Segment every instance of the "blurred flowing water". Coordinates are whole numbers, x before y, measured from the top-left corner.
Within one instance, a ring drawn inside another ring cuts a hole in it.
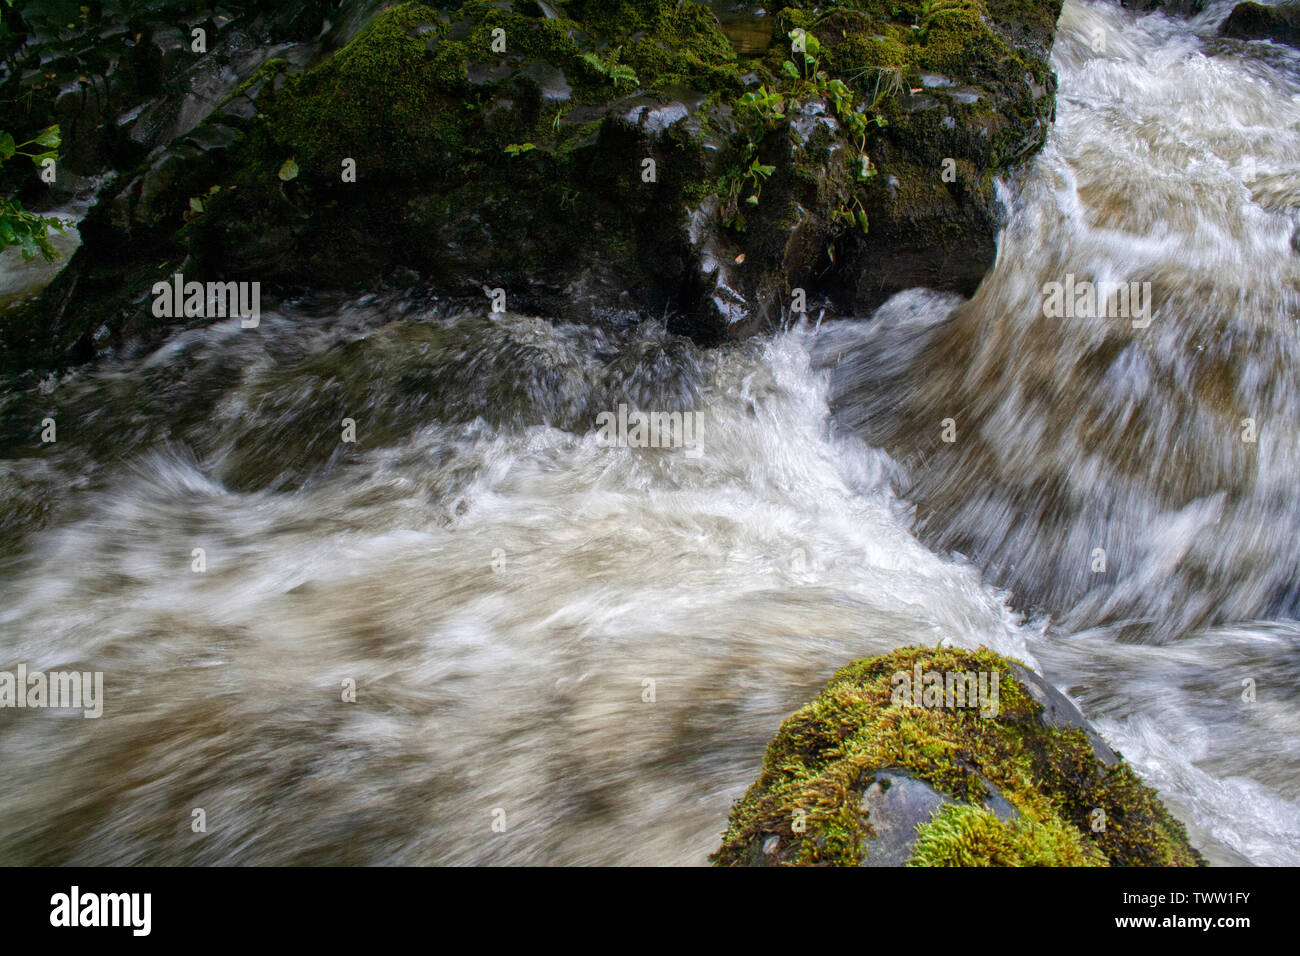
[[[1067,0],[1055,54],[1062,85],[1057,129],[1022,189],[993,274],[969,304],[917,290],[895,298],[870,322],[836,322],[706,352],[653,326],[602,330],[395,298],[291,303],[247,331],[232,320],[180,333],[151,356],[119,357],[0,402],[15,430],[0,468],[0,669],[104,671],[104,714],[0,709],[0,863],[704,863],[778,725],[845,662],[909,643],[983,645],[1028,660],[1068,691],[1168,801],[1213,862],[1300,863],[1300,662],[1296,602],[1296,331],[1300,110],[1294,62],[1205,47],[1224,6],[1187,23]],[[1038,290],[1061,272],[1152,281],[1156,306],[1145,331],[1116,320],[1044,320]],[[601,447],[594,418],[622,402],[644,410],[697,412],[703,450]],[[1259,422],[1259,442],[1241,448],[1239,418]],[[39,445],[43,417],[57,419],[58,442]],[[1091,577],[1091,552],[1106,548],[1108,571]],[[959,441],[939,442],[940,420],[952,417]],[[1109,31],[1105,55],[1090,52],[1095,29]],[[1256,681],[1258,700],[1240,700],[1243,678]],[[206,811],[207,832],[191,832],[194,809]],[[341,442],[345,419],[355,420],[356,443]]]

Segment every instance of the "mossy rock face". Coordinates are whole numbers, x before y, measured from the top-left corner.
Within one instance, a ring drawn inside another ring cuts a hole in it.
[[[506,290],[508,307],[563,320],[623,322],[666,314],[671,329],[710,344],[768,330],[800,308],[861,315],[898,290],[918,285],[970,294],[993,262],[1000,215],[993,188],[1042,147],[1054,113],[1056,81],[1047,62],[1061,0],[862,0],[790,4],[761,16],[692,0],[470,1],[402,4],[382,10],[333,55],[308,57],[315,48],[290,48],[264,63],[201,124],[118,180],[83,224],[84,247],[25,324],[32,330],[21,356],[35,363],[64,364],[166,329],[147,312],[147,288],[179,268],[200,281],[258,280],[268,292],[372,287],[389,277],[447,296],[482,298],[484,288]]]
[[[986,650],[904,648],[886,655],[854,662],[835,673],[821,694],[784,723],[766,752],[760,777],[735,807],[714,862],[721,865],[945,865],[1205,866],[1180,824],[1119,756],[1108,750],[1061,694],[1044,708],[1039,679],[1021,664]],[[899,826],[914,831],[904,841]]]

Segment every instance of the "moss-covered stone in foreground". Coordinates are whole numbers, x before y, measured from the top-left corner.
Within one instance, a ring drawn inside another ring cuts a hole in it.
[[[863,804],[863,793],[881,771],[903,772],[952,798],[919,828],[908,865],[1205,866],[1180,824],[1121,758],[1107,763],[1083,729],[1046,718],[1043,708],[1016,674],[1020,665],[989,651],[910,648],[855,662],[836,672],[820,695],[784,722],[767,751],[760,776],[733,809],[727,831],[713,861],[721,865],[861,865],[870,858],[875,831]],[[996,712],[984,717],[976,706],[919,706],[905,699],[894,702],[894,674],[914,674],[918,664],[922,672],[952,673],[998,675]],[[1006,820],[979,804],[1000,798],[1011,805]]]

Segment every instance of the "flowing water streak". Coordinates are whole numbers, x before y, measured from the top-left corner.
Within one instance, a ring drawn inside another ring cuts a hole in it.
[[[916,291],[897,296],[868,323],[827,327],[815,345],[819,364],[834,368],[832,403],[838,428],[887,449],[904,465],[899,483],[922,517],[922,538],[939,550],[967,553],[1022,606],[1053,613],[1053,638],[1033,645],[1050,678],[1077,695],[1115,744],[1173,802],[1198,837],[1232,849],[1209,854],[1218,862],[1300,863],[1300,754],[1295,743],[1300,512],[1300,333],[1300,55],[1288,48],[1214,37],[1232,2],[1215,3],[1195,20],[1131,14],[1111,2],[1065,3],[1053,54],[1060,85],[1057,123],[1016,204],[995,268],[970,302]],[[1046,318],[1042,309],[1047,283],[1150,281],[1154,306],[1145,329],[1123,317]],[[941,442],[943,419],[954,418],[958,441]],[[1258,686],[1255,704],[1241,699],[1248,679]],[[1257,442],[1244,442],[1246,418],[1255,423]]]
[[[1215,47],[1196,36],[1214,22],[1135,16],[1112,3],[1068,3],[1063,10],[1053,58],[1061,80],[1057,123],[1000,243],[998,265],[969,304],[893,302],[889,321],[845,326],[828,336],[821,351],[836,367],[836,420],[911,467],[907,493],[926,519],[925,536],[937,549],[968,553],[1025,604],[1048,609],[1072,629],[1139,621],[1155,640],[1167,640],[1197,625],[1295,612],[1300,574],[1300,516],[1293,485],[1300,458],[1300,333],[1300,55],[1272,68],[1237,43]],[[1136,329],[1131,318],[1046,318],[1044,289],[1070,280],[1151,283],[1150,326]],[[959,440],[943,444],[940,422],[953,418]],[[1092,566],[1098,548],[1105,550],[1104,573]]]
[[[60,440],[74,459],[78,433],[92,429],[142,437],[117,466],[86,466],[91,487],[57,500],[51,525],[27,538],[4,579],[3,658],[48,671],[70,666],[106,671],[105,716],[98,721],[52,713],[0,711],[0,763],[20,771],[0,776],[0,855],[7,861],[700,863],[716,845],[730,804],[749,783],[773,730],[843,662],[902,644],[950,639],[1025,654],[1024,631],[971,567],[937,558],[908,534],[906,510],[888,493],[883,456],[855,441],[826,441],[825,377],[812,373],[799,335],[710,354],[687,349],[673,365],[692,367],[704,454],[694,461],[678,449],[599,448],[593,429],[428,420],[347,462],[325,461],[292,491],[231,490],[264,467],[234,473],[227,445],[202,446],[203,415],[165,436],[133,420],[158,392],[185,407],[185,389],[214,389],[224,366],[248,370],[208,399],[233,448],[259,448],[257,434],[270,423],[282,441],[264,455],[280,466],[301,446],[301,429],[338,427],[315,416],[332,400],[321,371],[347,381],[360,433],[382,417],[373,355],[470,322],[481,348],[505,355],[522,341],[538,345],[481,389],[560,368],[573,396],[612,373],[620,395],[644,394],[645,407],[664,407],[681,386],[675,373],[656,386],[663,333],[646,327],[614,347],[594,333],[520,318],[407,319],[362,329],[352,308],[331,319],[264,317],[261,330],[279,341],[287,371],[231,323],[184,335],[157,355],[63,384]],[[481,357],[456,348],[421,353],[438,376]],[[206,810],[208,833],[190,834],[191,809]],[[207,572],[191,572],[191,548],[206,549]],[[357,681],[357,703],[341,702],[341,681]],[[521,400],[527,417],[554,385]],[[494,809],[506,811],[507,833],[491,832]]]

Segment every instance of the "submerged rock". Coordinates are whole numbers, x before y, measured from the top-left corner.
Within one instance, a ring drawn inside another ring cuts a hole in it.
[[[1122,6],[1140,13],[1159,11],[1167,15],[1173,15],[1190,17],[1201,13],[1205,6],[1205,0],[1122,0]]]
[[[1019,662],[985,651],[912,648],[852,663],[836,673],[818,697],[784,722],[768,749],[759,778],[735,807],[714,863],[725,865],[948,865],[1187,866],[1205,865],[1183,828],[1121,758],[1104,743],[1070,701]]]
[[[180,269],[207,279],[260,281],[265,289],[360,288],[398,271],[441,295],[481,297],[483,287],[505,289],[508,307],[581,322],[668,315],[670,328],[709,344],[770,329],[800,309],[864,313],[900,289],[918,285],[970,294],[993,261],[1000,214],[994,186],[1042,147],[1053,116],[1056,83],[1047,61],[1061,0],[863,0],[831,7],[799,3],[720,24],[710,7],[688,0],[403,4],[382,11],[343,48],[303,70],[301,55],[272,58],[180,136],[119,179],[86,222],[84,249],[30,320],[22,359],[59,365],[95,352],[86,332],[107,322],[113,343],[159,332],[143,301],[151,284]],[[300,173],[288,182],[277,174],[290,159]],[[923,76],[945,76],[951,85],[926,85]]]

